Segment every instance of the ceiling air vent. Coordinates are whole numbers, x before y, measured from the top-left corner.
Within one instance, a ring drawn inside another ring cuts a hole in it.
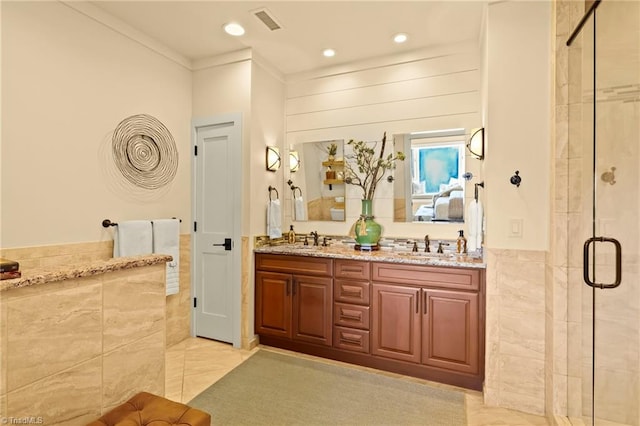
[[[272,31],[282,28],[275,20],[267,9],[260,9],[253,12],[256,17],[261,21]]]

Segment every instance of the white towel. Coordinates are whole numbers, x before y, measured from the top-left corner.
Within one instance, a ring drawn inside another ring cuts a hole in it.
[[[270,200],[267,209],[267,233],[270,238],[278,238],[282,237],[281,222],[281,215],[280,202],[279,198],[274,200]]]
[[[482,203],[478,200],[472,200],[469,204],[466,222],[468,222],[468,230],[467,243],[469,251],[477,251],[482,247],[483,229],[483,210]]]
[[[302,196],[298,196],[300,197],[294,199],[294,216],[296,221],[306,221],[307,219],[306,212],[305,203]]]
[[[152,226],[150,221],[146,220],[136,220],[134,221],[127,221],[119,222],[114,237],[114,257],[123,257],[152,254],[153,248]]]
[[[153,253],[171,255],[174,259],[166,264],[166,295],[178,294],[179,290],[179,230],[179,219],[156,219],[152,221],[153,225]]]

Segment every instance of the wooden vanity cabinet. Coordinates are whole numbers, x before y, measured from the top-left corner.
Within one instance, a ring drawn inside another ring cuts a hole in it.
[[[481,390],[484,378],[484,270],[480,269],[298,256],[256,253],[256,332],[264,344],[379,369],[477,390]]]
[[[331,277],[332,259],[289,256],[256,255],[256,267],[262,268],[256,271],[255,292],[256,290],[255,329],[258,334],[329,346],[333,343],[332,335],[333,281]],[[276,271],[305,271],[306,274],[278,272]],[[284,264],[282,258],[286,258]]]
[[[372,311],[372,354],[384,357],[423,364],[429,366],[479,376],[483,346],[483,319],[480,314],[480,291],[481,283],[479,270],[458,268],[440,268],[374,263],[372,267],[373,280]],[[409,287],[406,283],[415,284]],[[388,281],[383,283],[376,280]]]

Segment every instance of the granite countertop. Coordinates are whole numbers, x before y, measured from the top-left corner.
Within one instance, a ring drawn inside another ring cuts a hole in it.
[[[154,254],[141,256],[112,258],[104,261],[97,261],[74,265],[65,265],[58,267],[52,267],[22,271],[22,277],[14,279],[0,281],[0,292],[18,288],[55,282],[65,280],[92,276],[115,271],[155,265],[165,263],[173,259],[171,255]]]
[[[253,252],[260,253],[290,255],[358,260],[411,264],[422,265],[486,269],[486,264],[481,256],[450,253],[435,253],[413,252],[409,250],[399,250],[382,248],[377,251],[365,251],[355,250],[352,245],[341,244],[329,245],[325,247],[321,246],[303,245],[299,243],[256,247]]]

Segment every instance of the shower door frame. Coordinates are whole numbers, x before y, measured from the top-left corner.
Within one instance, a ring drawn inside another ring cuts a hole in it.
[[[604,161],[626,163],[611,147],[620,146],[621,142],[612,142],[614,138],[621,139],[620,134],[606,134],[599,126],[610,130],[612,123],[619,124],[621,119],[606,115],[617,110],[604,92],[610,91],[613,79],[609,76],[600,77],[601,71],[611,70],[611,65],[606,63],[608,55],[599,56],[600,46],[611,47],[606,41],[606,32],[599,28],[598,13],[614,2],[597,0],[585,6],[586,13],[567,42],[568,47],[577,40],[583,62],[592,61],[588,66],[581,64],[578,107],[581,112],[579,138],[569,137],[569,152],[573,152],[576,158],[569,158],[569,199],[579,199],[572,207],[581,206],[582,210],[569,208],[571,220],[568,226],[585,237],[582,249],[582,283],[570,282],[574,292],[570,297],[580,296],[580,313],[568,312],[570,320],[579,319],[582,345],[578,356],[569,359],[569,371],[580,371],[581,395],[578,410],[585,423],[594,425],[606,420],[608,424],[640,424],[638,405],[640,390],[636,384],[633,395],[620,395],[620,406],[614,407],[616,399],[605,391],[610,389],[608,382],[616,383],[616,374],[624,374],[626,365],[633,364],[633,356],[628,360],[619,348],[639,352],[638,306],[632,306],[631,312],[635,317],[635,327],[633,319],[624,323],[616,309],[625,310],[630,306],[614,306],[626,295],[631,302],[640,305],[634,287],[638,287],[637,268],[632,265],[638,262],[638,246],[628,241],[640,240],[638,224],[623,222],[624,216],[613,207],[632,209],[637,217],[639,208],[637,200],[630,196],[630,200],[619,200],[611,195],[625,185],[635,184],[636,193],[640,183],[637,172],[622,175],[623,180],[616,189],[615,167],[604,168]],[[619,340],[626,339],[620,346],[609,344],[614,333]],[[569,241],[569,253],[576,253],[578,241]],[[635,382],[640,383],[638,366],[628,371],[635,375]],[[568,336],[568,343],[576,341],[575,336]],[[620,321],[620,331],[614,328],[616,321]],[[576,407],[569,406],[569,411],[576,414]],[[637,147],[629,149],[637,157]],[[576,281],[576,275],[569,274],[570,280]],[[620,366],[621,370],[609,375],[614,369]],[[578,196],[570,191],[583,191]],[[640,139],[631,142],[640,144]],[[611,207],[612,200],[618,203]],[[621,231],[626,226],[629,232]],[[617,238],[627,242],[621,244]]]

